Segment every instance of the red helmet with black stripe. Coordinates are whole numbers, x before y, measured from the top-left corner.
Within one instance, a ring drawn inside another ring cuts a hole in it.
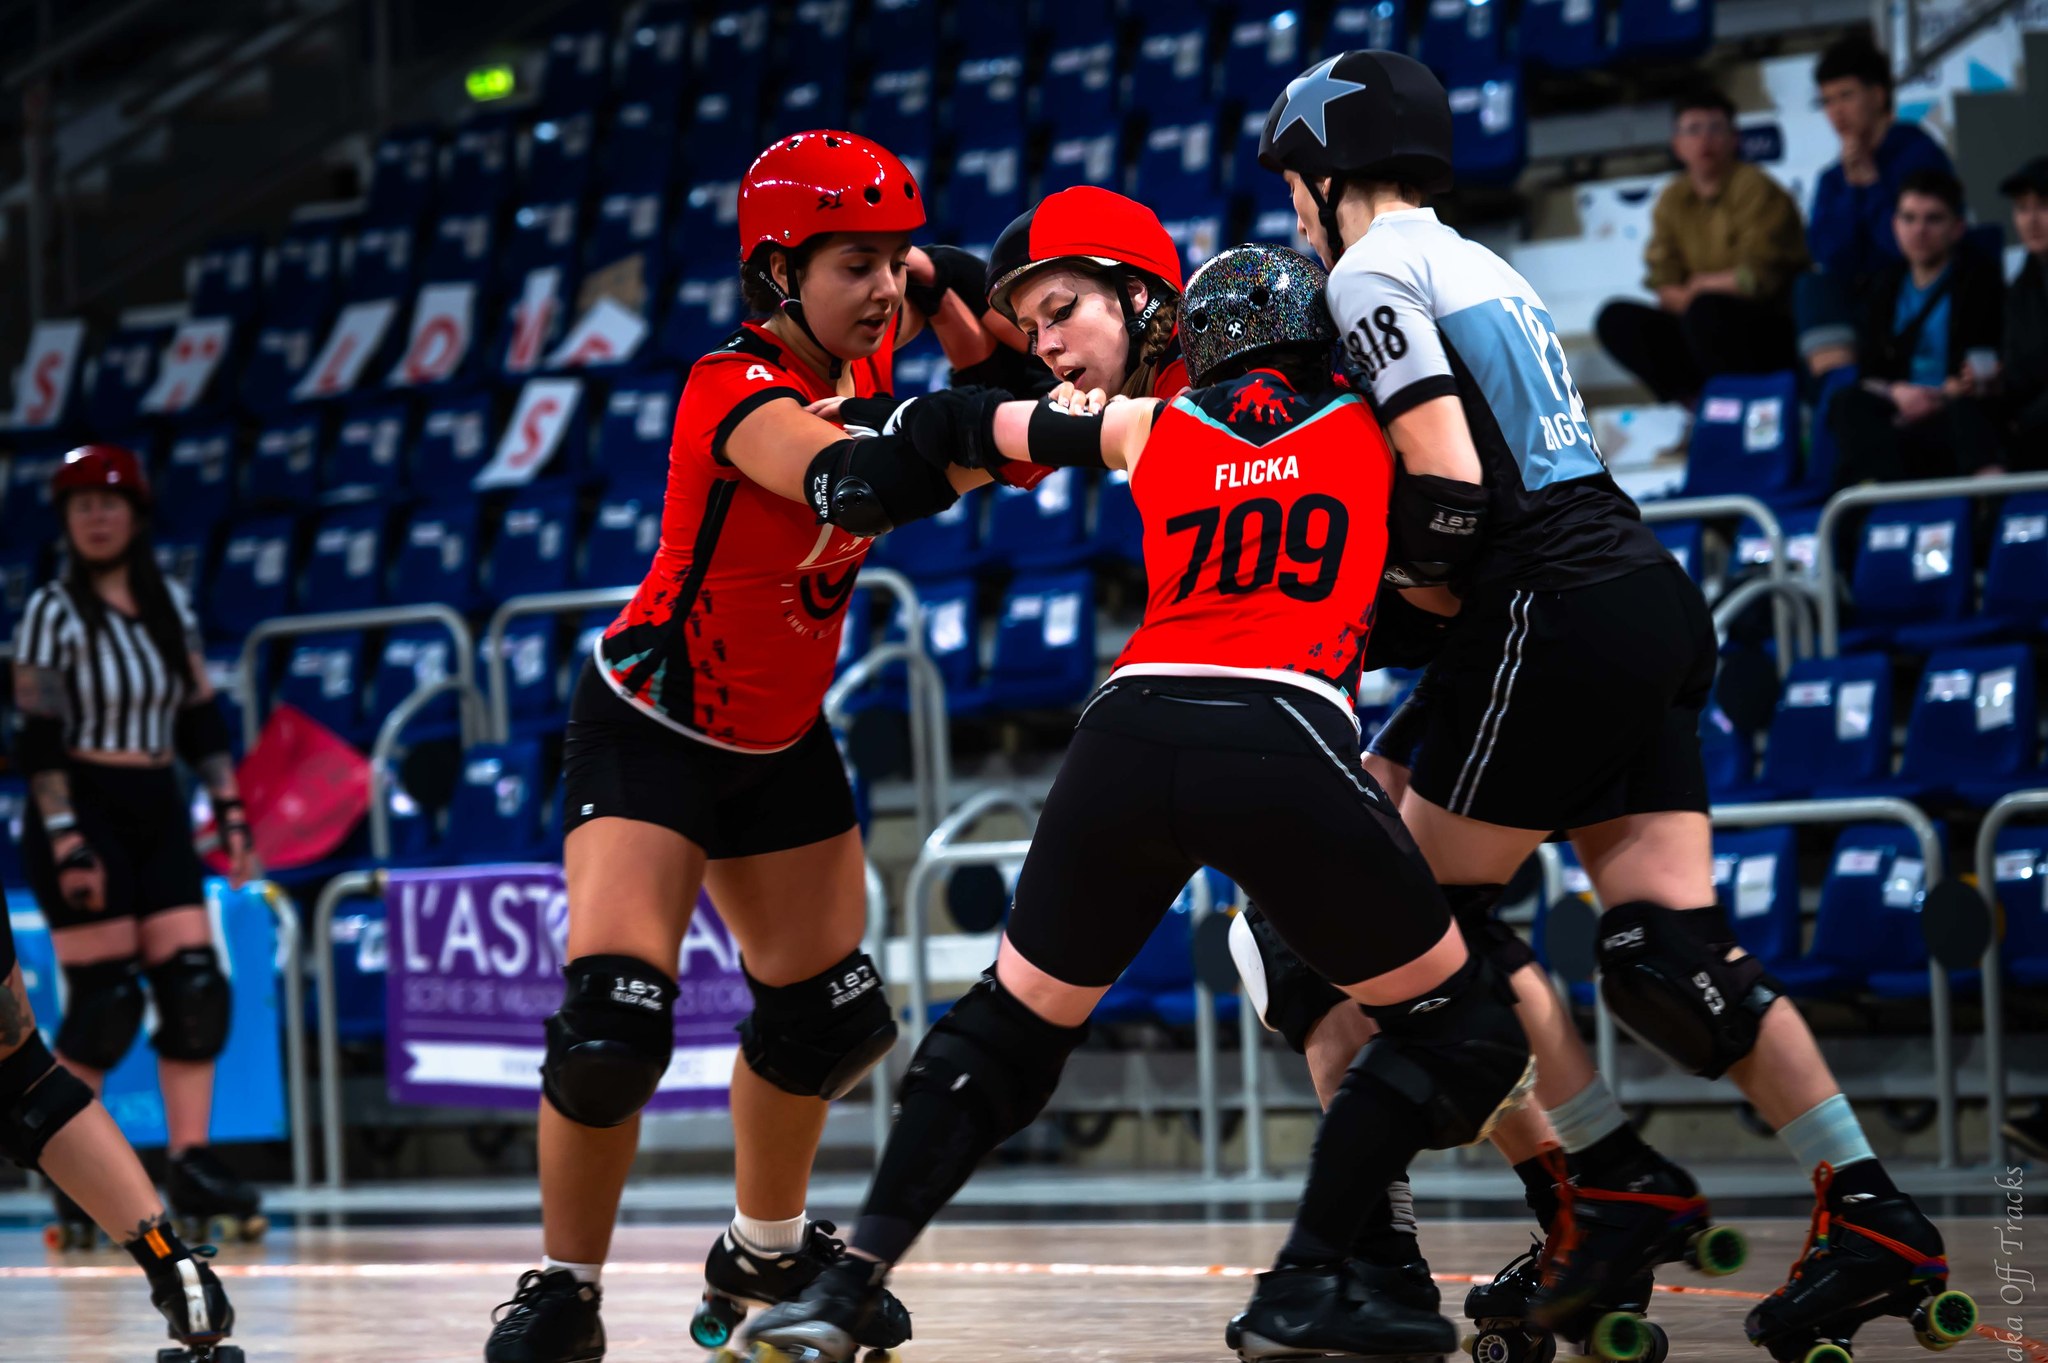
[[[68,452],[52,477],[52,498],[59,501],[72,492],[95,489],[115,491],[125,494],[143,508],[150,507],[153,499],[148,477],[138,456],[126,447],[108,444],[90,444],[75,448]]]
[[[1176,297],[1184,291],[1180,254],[1163,225],[1151,209],[1123,195],[1094,186],[1078,186],[1050,194],[1013,221],[999,237],[991,253],[987,283],[989,304],[1012,322],[1016,320],[1009,299],[1015,287],[1030,273],[1072,259],[1104,267],[1136,270],[1167,287]]]
[[[738,211],[741,260],[748,260],[763,244],[793,249],[815,235],[836,232],[909,232],[926,223],[923,197],[914,177],[898,157],[871,139],[849,132],[817,129],[780,138],[757,157],[740,185]]]

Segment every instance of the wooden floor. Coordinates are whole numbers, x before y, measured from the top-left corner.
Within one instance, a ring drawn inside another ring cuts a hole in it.
[[[1268,1259],[1281,1231],[1275,1224],[1097,1224],[944,1226],[928,1235],[894,1281],[917,1327],[904,1363],[1006,1363],[1010,1360],[1102,1360],[1117,1363],[1229,1363],[1222,1326],[1251,1292],[1250,1273]],[[235,1337],[254,1362],[422,1363],[479,1359],[491,1312],[540,1249],[537,1228],[497,1226],[275,1231],[265,1245],[226,1250],[218,1260],[241,1318]],[[0,1358],[9,1363],[147,1363],[163,1340],[135,1269],[119,1251],[49,1255],[30,1230],[0,1231]],[[623,1228],[605,1281],[610,1360],[698,1361],[685,1331],[713,1227]],[[1745,1343],[1740,1322],[1754,1298],[1776,1286],[1804,1240],[1804,1221],[1745,1221],[1752,1245],[1751,1265],[1732,1278],[1709,1282],[1674,1266],[1664,1281],[1692,1291],[1660,1292],[1651,1314],[1671,1332],[1673,1359],[1767,1359]],[[1443,1286],[1447,1314],[1457,1314],[1471,1274],[1489,1274],[1527,1240],[1519,1223],[1466,1221],[1426,1225],[1424,1244]],[[1992,1261],[2000,1252],[1989,1217],[1946,1223],[1955,1285],[1976,1294],[1989,1323],[2002,1326],[2010,1310],[2034,1309],[2033,1335],[2048,1335],[2048,1252],[2020,1256],[2042,1282],[2018,1309],[1999,1306]],[[1927,1359],[1902,1320],[1868,1326],[1855,1343],[1858,1363]],[[1960,1363],[2007,1359],[2006,1346],[1981,1337],[1961,1344],[1948,1358]]]

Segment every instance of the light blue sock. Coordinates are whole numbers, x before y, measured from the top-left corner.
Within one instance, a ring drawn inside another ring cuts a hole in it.
[[[1784,1126],[1779,1134],[1809,1175],[1822,1161],[1837,1169],[1859,1161],[1874,1159],[1875,1155],[1846,1096],[1838,1093],[1822,1101]]]
[[[1626,1119],[1610,1089],[1597,1074],[1584,1089],[1555,1108],[1546,1109],[1546,1114],[1566,1152],[1580,1152],[1624,1125]]]

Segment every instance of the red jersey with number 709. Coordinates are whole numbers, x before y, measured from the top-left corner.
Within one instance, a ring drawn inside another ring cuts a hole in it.
[[[1141,520],[1148,595],[1143,622],[1116,662],[1118,672],[1189,675],[1258,674],[1302,682],[1349,705],[1370,628],[1385,555],[1393,457],[1364,399],[1335,385],[1300,394],[1274,371],[1261,370],[1182,395],[1161,410],[1130,481]]]
[[[788,748],[812,728],[833,675],[847,601],[870,542],[818,522],[808,504],[776,495],[748,479],[725,458],[725,441],[744,418],[769,400],[788,399],[805,404],[836,395],[835,387],[805,365],[764,327],[747,321],[723,345],[695,363],[684,388],[672,439],[659,548],[637,594],[596,643],[596,666],[616,692],[662,723],[716,746],[760,754]],[[857,397],[890,391],[896,322],[874,355],[850,365]]]

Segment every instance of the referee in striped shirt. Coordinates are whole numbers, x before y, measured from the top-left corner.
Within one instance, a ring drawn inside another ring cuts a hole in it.
[[[254,1216],[256,1197],[207,1150],[215,1064],[230,1030],[231,992],[212,939],[190,817],[172,764],[174,752],[205,782],[237,887],[254,874],[253,845],[234,774],[227,728],[196,645],[197,626],[182,593],[161,575],[149,541],[150,487],[138,457],[120,446],[92,445],[71,451],[53,478],[53,492],[64,522],[68,563],[62,577],[37,589],[27,606],[14,643],[15,762],[29,777],[32,796],[22,842],[27,875],[50,929],[69,995],[55,1045],[62,1062],[95,1090],[131,1047],[144,1019],[145,985],[157,1008],[154,1036],[171,1156],[167,1188],[174,1213],[197,1219]],[[59,1201],[60,1217],[77,1221],[75,1209]]]

